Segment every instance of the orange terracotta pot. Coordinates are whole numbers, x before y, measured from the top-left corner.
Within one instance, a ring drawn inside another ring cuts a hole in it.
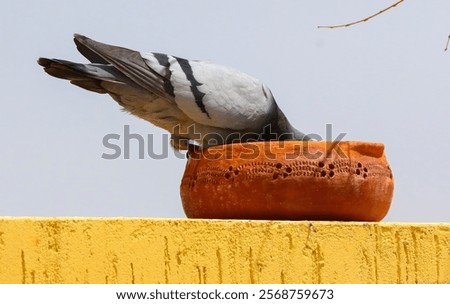
[[[384,145],[380,143],[354,142],[327,142],[273,141],[267,142],[239,143],[213,147],[191,152],[181,184],[181,196],[184,210],[188,218],[292,220],[333,220],[356,221],[380,221],[388,212],[393,195],[394,186],[392,173],[384,154]]]

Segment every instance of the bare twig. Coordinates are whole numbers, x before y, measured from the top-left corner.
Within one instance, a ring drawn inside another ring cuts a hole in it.
[[[446,51],[447,51],[450,43],[450,35],[449,35],[446,45],[445,49],[443,50]]]
[[[318,28],[327,28],[331,29],[338,28],[347,27],[361,23],[365,22],[377,16],[382,14],[387,11],[395,7],[404,1],[405,0],[400,0],[395,3],[384,9],[378,12],[363,19],[349,23],[345,24],[337,25],[332,25],[318,26]]]

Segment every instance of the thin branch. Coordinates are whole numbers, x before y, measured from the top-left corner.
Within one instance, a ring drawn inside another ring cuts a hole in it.
[[[450,35],[449,35],[446,45],[445,49],[443,50],[446,51],[447,51],[450,43]]]
[[[378,12],[363,19],[349,23],[345,24],[338,25],[334,25],[318,26],[318,28],[327,28],[331,29],[338,28],[347,27],[361,23],[368,21],[373,18],[384,13],[385,12],[395,7],[404,1],[405,0],[400,0],[395,3],[384,9]]]

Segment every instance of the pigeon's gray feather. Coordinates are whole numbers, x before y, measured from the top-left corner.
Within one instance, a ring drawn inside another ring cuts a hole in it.
[[[109,94],[127,111],[171,132],[173,139],[194,140],[205,146],[213,144],[222,144],[244,139],[259,140],[279,139],[309,140],[305,135],[292,127],[276,103],[271,91],[260,81],[248,75],[228,67],[200,61],[191,61],[177,57],[160,53],[142,53],[121,47],[104,44],[77,34],[74,39],[78,50],[92,63],[83,64],[57,59],[39,58],[38,62],[47,73],[55,77],[69,80],[75,85],[94,92]],[[174,143],[175,148],[186,148],[184,144]]]

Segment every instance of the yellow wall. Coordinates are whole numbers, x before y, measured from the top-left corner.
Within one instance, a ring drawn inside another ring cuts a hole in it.
[[[228,221],[198,220],[178,220],[118,218],[0,218],[0,283],[7,283],[450,283],[450,224],[423,224],[312,222]]]

